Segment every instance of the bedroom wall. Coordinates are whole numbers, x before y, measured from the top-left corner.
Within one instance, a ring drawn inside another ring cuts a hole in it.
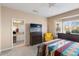
[[[1,4],[0,6],[0,53],[1,51]]]
[[[47,21],[48,23],[48,31],[53,33],[55,36],[55,28],[56,30],[55,22],[58,21],[62,21],[75,20],[79,20],[79,16],[75,17],[68,18],[66,19],[62,19],[62,18],[75,15],[79,14],[79,9],[75,9],[77,10],[74,10],[61,14],[55,16],[49,17]]]
[[[1,32],[2,36],[1,47],[2,45],[1,49],[4,50],[11,48],[12,48],[12,38],[13,40],[12,33],[12,19],[17,19],[24,20],[25,24],[30,23],[35,23],[42,24],[42,29],[43,33],[47,32],[47,19],[43,17],[35,15],[28,13],[23,12],[18,10],[16,10],[6,7],[2,6],[1,10],[2,9],[1,13],[2,11],[2,22],[1,20],[2,26],[2,34]]]

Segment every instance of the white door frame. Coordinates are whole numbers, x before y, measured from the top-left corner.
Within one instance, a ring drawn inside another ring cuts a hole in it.
[[[26,40],[25,35],[25,23],[24,19],[20,19],[12,18],[12,29],[13,27],[13,21],[16,20],[20,20],[24,21],[24,46],[25,44],[25,38]],[[17,44],[15,47],[13,44],[13,37],[12,40],[12,48],[17,47]],[[12,38],[13,36],[13,30],[12,32]]]

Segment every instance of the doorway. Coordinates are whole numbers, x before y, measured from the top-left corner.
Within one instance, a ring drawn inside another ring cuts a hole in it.
[[[13,39],[13,44],[12,42],[13,46],[14,47],[15,47],[19,45],[24,44],[24,21],[23,20],[19,20],[13,19],[12,22],[12,27]]]

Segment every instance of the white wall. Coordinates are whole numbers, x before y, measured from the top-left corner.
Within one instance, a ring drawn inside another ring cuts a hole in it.
[[[0,52],[1,50],[1,5],[0,7]]]
[[[2,11],[2,22],[1,20],[2,26],[2,31],[1,32],[2,36],[1,47],[2,45],[1,49],[4,50],[8,48],[11,48],[12,46],[12,38],[13,40],[12,33],[12,20],[13,18],[18,19],[24,20],[24,24],[31,23],[35,23],[42,24],[42,29],[43,33],[47,32],[47,19],[46,18],[35,15],[27,13],[22,12],[22,11],[12,9],[5,7],[0,8],[2,9],[1,13]],[[25,31],[26,33],[28,32],[26,31]]]
[[[22,32],[20,33],[24,32],[24,25],[19,25],[18,29],[19,27],[19,32]]]

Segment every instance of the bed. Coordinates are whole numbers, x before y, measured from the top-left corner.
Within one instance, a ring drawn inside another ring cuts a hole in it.
[[[45,48],[42,49],[46,52],[42,52],[45,53],[45,56],[79,56],[79,35],[66,34],[60,33],[58,34],[58,38],[50,41],[49,42],[45,42],[42,44]]]
[[[52,43],[45,44],[46,45],[46,53],[47,53],[47,55],[49,54],[49,55],[52,55],[52,56],[78,56],[79,55],[79,43],[78,42],[69,41],[69,40],[55,39],[54,41],[52,41]],[[50,54],[49,53],[50,53]]]

